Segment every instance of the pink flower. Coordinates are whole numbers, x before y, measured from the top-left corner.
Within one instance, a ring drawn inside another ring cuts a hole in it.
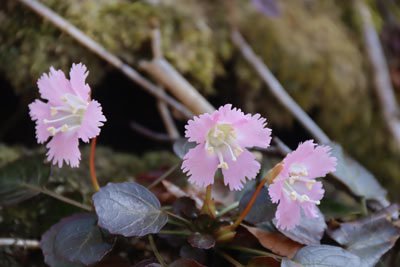
[[[91,88],[84,82],[89,72],[86,72],[86,66],[81,63],[79,64],[73,64],[70,73],[70,80],[66,79],[64,73],[51,67],[48,76],[45,72],[38,81],[39,91],[43,99],[47,100],[47,102],[37,100],[29,105],[31,119],[36,121],[36,136],[39,144],[47,141],[49,137],[53,137],[46,146],[49,150],[47,154],[49,161],[53,160],[53,164],[58,164],[61,168],[64,161],[72,167],[79,167],[80,153],[78,148],[79,142],[79,138],[85,142],[89,142],[89,139],[97,136],[100,132],[100,128],[106,120],[102,113],[101,105],[96,100],[90,100]]]
[[[271,140],[271,130],[265,127],[267,121],[258,114],[252,116],[249,114],[245,114],[239,109],[232,109],[232,105],[227,104],[211,114],[203,114],[189,121],[186,127],[186,137],[192,142],[199,144],[185,155],[182,167],[183,171],[190,175],[189,182],[205,187],[214,183],[214,175],[218,168],[222,169],[225,185],[229,185],[230,190],[238,190],[242,188],[245,181],[245,176],[249,179],[254,179],[259,171],[260,165],[252,154],[245,148],[256,146],[262,148],[267,148]]]
[[[300,144],[296,150],[287,155],[283,161],[283,169],[279,175],[269,187],[269,193],[273,203],[279,203],[276,213],[277,226],[282,229],[291,229],[299,224],[300,214],[300,207],[302,208],[306,216],[314,218],[318,216],[315,206],[319,204],[324,194],[324,190],[321,182],[317,182],[315,178],[320,177],[324,177],[327,173],[335,171],[336,162],[336,158],[330,156],[330,147],[326,146],[318,146],[313,143],[313,139]]]

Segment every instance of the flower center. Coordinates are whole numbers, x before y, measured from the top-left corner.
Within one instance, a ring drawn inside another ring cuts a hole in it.
[[[223,123],[225,124],[217,124],[210,129],[207,135],[205,147],[208,154],[211,155],[215,153],[218,157],[220,164],[219,162],[218,168],[223,168],[227,170],[230,168],[225,160],[224,162],[224,155],[227,155],[231,157],[232,161],[236,161],[237,157],[243,152],[243,149],[238,145],[236,141],[237,137],[235,133],[234,128],[231,124]]]
[[[292,164],[289,169],[289,178],[285,180],[283,187],[283,191],[294,201],[299,200],[301,203],[306,202],[310,202],[319,205],[321,201],[316,201],[309,198],[308,194],[301,194],[297,192],[302,191],[304,192],[304,186],[310,191],[313,185],[317,182],[313,179],[305,178],[309,175],[307,169],[304,165],[296,164]]]
[[[82,100],[77,96],[70,94],[65,94],[61,97],[61,101],[65,103],[64,105],[60,106],[54,106],[50,107],[52,120],[45,119],[43,120],[44,124],[49,124],[47,131],[54,135],[59,132],[64,132],[77,130],[81,126],[88,104]]]

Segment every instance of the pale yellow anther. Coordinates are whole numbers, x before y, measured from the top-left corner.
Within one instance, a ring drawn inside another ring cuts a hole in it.
[[[54,107],[50,107],[51,112],[51,116],[55,116],[57,113],[58,112],[56,108]]]
[[[294,184],[296,182],[297,178],[295,175],[294,177],[290,177],[289,179],[289,183],[292,184]]]
[[[237,158],[242,152],[243,154],[243,149],[242,149],[239,147],[238,147],[234,149],[234,154]]]
[[[235,139],[237,139],[237,136],[234,131],[231,131],[230,133],[229,131],[229,135]]]
[[[311,180],[307,182],[306,185],[309,191],[310,189],[311,191],[313,184],[317,183],[315,181],[315,180]]]
[[[56,132],[56,131],[55,127],[48,127],[46,130],[52,134],[54,136]]]
[[[68,100],[66,96],[64,94],[61,98],[62,103],[63,102],[67,102]]]
[[[295,192],[291,192],[289,196],[290,196],[290,197],[294,202],[297,198],[297,193]]]
[[[208,155],[212,155],[214,152],[214,148],[212,147],[207,147],[206,150],[208,154]]]
[[[304,201],[308,201],[306,202],[310,201],[310,198],[306,195],[302,195],[300,198],[300,202],[303,203]]]
[[[230,169],[229,168],[227,163],[225,162],[221,162],[218,166],[218,168],[221,168],[222,170],[222,168],[226,170]]]
[[[68,131],[69,128],[67,124],[64,124],[61,128],[61,132],[64,132]]]

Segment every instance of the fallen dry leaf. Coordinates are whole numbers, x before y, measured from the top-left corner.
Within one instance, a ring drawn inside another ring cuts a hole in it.
[[[266,248],[279,255],[287,257],[292,259],[296,254],[304,245],[301,244],[294,241],[279,233],[275,232],[268,232],[264,230],[259,228],[242,225],[244,227],[252,234],[256,237],[262,246]]]

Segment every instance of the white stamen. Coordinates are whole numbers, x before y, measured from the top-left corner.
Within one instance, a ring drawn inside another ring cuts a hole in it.
[[[56,115],[58,111],[57,110],[55,107],[50,107],[51,113],[51,115],[52,117]]]
[[[54,120],[50,120],[44,119],[43,121],[45,124],[59,122],[70,118],[77,117],[82,117],[78,115],[73,115],[73,114],[71,115],[67,115]]]
[[[294,191],[292,191],[289,196],[290,196],[290,198],[294,201],[296,201],[297,197],[297,193]]]
[[[289,169],[289,172],[290,176],[303,176],[303,177],[308,175],[307,169],[304,165],[298,164],[292,164]]]

